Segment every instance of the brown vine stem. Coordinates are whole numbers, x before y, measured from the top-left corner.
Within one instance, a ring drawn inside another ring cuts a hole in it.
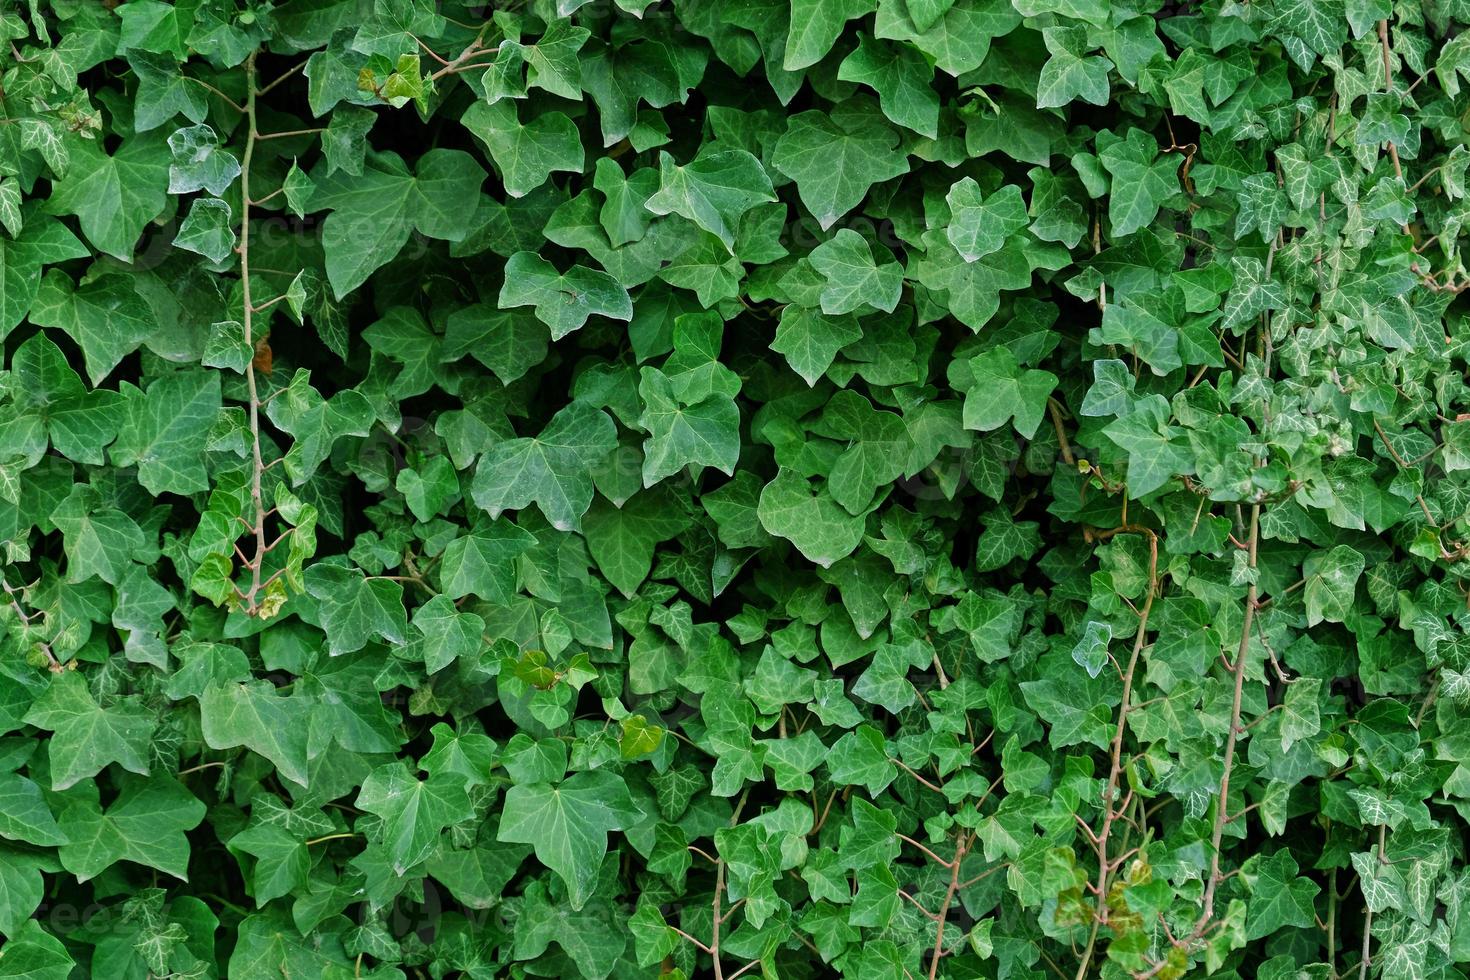
[[[1211,839],[1211,866],[1204,897],[1204,910],[1195,932],[1200,934],[1213,917],[1215,895],[1222,877],[1220,873],[1221,847],[1227,816],[1230,782],[1238,736],[1242,730],[1240,724],[1244,678],[1251,632],[1258,603],[1258,586],[1253,580],[1248,587],[1245,603],[1241,636],[1236,659],[1232,666],[1234,682],[1231,717],[1225,745],[1224,764]],[[1252,506],[1250,523],[1248,567],[1254,572],[1257,565],[1261,504],[1257,503]]]
[[[1110,537],[1117,533],[1139,533],[1147,536],[1150,546],[1150,570],[1148,588],[1144,603],[1139,613],[1139,620],[1128,664],[1123,674],[1122,700],[1111,745],[1109,778],[1104,793],[1104,810],[1102,828],[1094,835],[1099,864],[1098,880],[1095,887],[1098,905],[1088,940],[1075,977],[1080,980],[1087,976],[1101,926],[1107,915],[1108,878],[1110,874],[1109,839],[1115,823],[1126,807],[1114,806],[1123,770],[1122,752],[1133,682],[1141,652],[1146,642],[1147,628],[1153,602],[1158,589],[1157,556],[1158,540],[1156,532],[1144,527],[1130,527],[1125,525],[1109,533],[1104,531],[1098,538]]]
[[[486,24],[467,47],[452,61],[444,62],[442,58],[438,58],[444,66],[428,76],[429,81],[435,81],[444,76],[453,74],[459,71],[488,67],[488,64],[465,64],[480,55],[490,56],[498,54],[499,48],[498,44],[488,48],[480,47],[485,31],[490,25]]]
[[[721,907],[726,875],[726,863],[721,856],[716,862],[717,868],[716,881],[712,905],[713,920],[712,925],[712,938],[708,948],[713,961],[713,969],[715,980],[725,980],[720,955],[720,936],[722,920]],[[733,827],[737,825],[741,814],[748,799],[750,787],[747,785],[739,800],[730,821],[729,826]]]
[[[961,865],[968,845],[968,838],[962,833],[957,840],[954,857],[950,863],[951,877],[944,899],[936,919],[936,932],[935,945],[928,972],[928,980],[936,980],[940,961],[944,951],[943,942],[947,916],[959,886]]]
[[[19,618],[23,628],[29,626],[30,622],[37,614],[25,612],[16,598],[15,591],[7,582],[0,578],[0,583],[13,610]],[[62,673],[66,668],[58,659],[48,643],[36,640],[36,646],[44,655],[47,659],[47,669],[53,673]]]
[[[258,137],[256,107],[256,53],[252,52],[245,62],[246,84],[246,142],[241,164],[241,212],[239,253],[243,302],[242,321],[245,345],[251,355],[245,365],[248,399],[248,418],[252,452],[251,500],[255,513],[250,529],[255,541],[254,557],[247,563],[251,574],[251,587],[241,597],[245,614],[255,616],[260,610],[259,596],[262,589],[261,569],[269,549],[265,537],[266,510],[262,489],[264,467],[261,448],[259,415],[260,403],[254,359],[255,343],[249,262],[250,228],[250,174],[255,146]]]

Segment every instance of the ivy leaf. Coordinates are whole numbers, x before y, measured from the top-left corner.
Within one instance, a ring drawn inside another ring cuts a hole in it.
[[[1028,225],[1027,211],[1019,190],[1015,185],[1006,185],[992,195],[983,195],[973,178],[966,177],[954,184],[945,197],[951,211],[951,221],[947,230],[948,240],[968,264],[999,250],[1012,235]]]
[[[60,848],[61,864],[82,882],[95,877],[119,861],[131,861],[187,881],[190,846],[185,834],[202,823],[207,808],[179,782],[165,776],[129,782],[115,801],[104,810],[93,793],[68,805],[59,818],[60,827],[69,842]]]
[[[74,339],[82,347],[90,383],[97,385],[115,369],[120,362],[155,331],[157,324],[151,307],[137,291],[131,278],[123,275],[106,275],[75,288],[70,278],[58,269],[48,271],[35,295],[29,319],[39,325],[59,329]]]
[[[77,484],[50,514],[50,520],[63,535],[63,544],[68,560],[68,581],[81,582],[94,575],[111,584],[118,584],[138,553],[145,547],[145,537],[135,521],[121,510],[104,504],[100,495],[94,488]]]
[[[259,824],[247,828],[229,839],[226,843],[230,851],[249,855],[256,859],[251,877],[252,892],[258,908],[276,898],[288,895],[306,883],[310,869],[310,856],[304,842],[284,828],[273,824]]]
[[[984,63],[994,39],[1008,34],[1021,23],[1021,16],[1011,4],[1002,0],[958,0],[951,4],[940,3],[923,5],[901,0],[879,0],[875,26],[875,36],[910,43],[934,60],[939,68],[954,78],[974,70]]]
[[[40,787],[27,778],[11,773],[2,773],[0,777],[0,838],[28,843],[43,847],[56,846],[67,842],[67,838],[60,830],[51,811],[42,795]]]
[[[861,541],[864,528],[864,517],[850,515],[824,487],[814,490],[805,478],[784,467],[761,491],[757,512],[762,527],[770,534],[787,539],[809,560],[825,568],[851,553]]]
[[[771,349],[783,355],[791,368],[807,382],[808,386],[814,386],[832,364],[838,351],[862,338],[862,331],[855,316],[829,316],[819,311],[789,304],[782,311]]]
[[[1127,481],[1130,495],[1136,498],[1146,495],[1163,486],[1177,474],[1192,474],[1193,458],[1187,446],[1179,441],[1184,432],[1168,422],[1170,411],[1167,403],[1160,395],[1150,395],[1138,401],[1130,414],[1111,423],[1104,431],[1108,438],[1127,453]]]
[[[1108,210],[1113,235],[1117,237],[1127,236],[1150,224],[1165,201],[1180,190],[1177,176],[1178,160],[1167,155],[1160,157],[1156,141],[1143,129],[1132,129],[1125,138],[1110,145],[1099,154],[1103,166],[1112,178]]]
[[[675,498],[669,493],[645,494],[636,495],[621,507],[600,500],[587,514],[583,525],[588,548],[604,576],[627,597],[632,598],[651,570],[656,546],[682,532],[690,523]]]
[[[77,463],[101,465],[105,458],[104,450],[115,438],[122,421],[122,398],[118,393],[106,390],[88,391],[57,346],[42,332],[31,337],[17,349],[12,362],[12,369],[17,385],[15,405],[28,412],[33,412],[43,421],[53,449]]]
[[[201,198],[194,201],[189,212],[174,239],[174,245],[203,256],[216,264],[222,262],[235,251],[236,237],[232,223],[232,213],[228,204],[220,199]]]
[[[499,604],[510,604],[515,589],[514,559],[537,543],[533,535],[508,521],[498,520],[472,529],[470,534],[456,538],[445,547],[440,565],[443,589],[449,599],[458,599],[468,595],[474,595]]]
[[[115,762],[129,771],[145,775],[149,772],[148,749],[156,723],[154,716],[132,698],[105,708],[96,701],[80,673],[68,671],[57,676],[26,714],[24,721],[53,733],[48,740],[52,787],[59,792],[99,773],[108,765]]]
[[[1361,553],[1347,545],[1339,545],[1326,552],[1315,552],[1306,559],[1303,570],[1305,580],[1304,597],[1307,609],[1308,626],[1315,626],[1322,622],[1343,622],[1352,608],[1357,582],[1366,568],[1366,559]]]
[[[908,455],[909,435],[902,417],[892,412],[875,410],[866,398],[851,391],[840,391],[832,396],[823,411],[817,433],[842,436],[847,442],[847,448],[834,462],[828,476],[827,489],[835,501],[852,514],[865,514],[877,490],[902,475]]]
[[[525,310],[502,311],[489,304],[482,303],[457,309],[448,316],[441,355],[442,360],[451,361],[469,354],[494,373],[502,383],[507,385],[521,378],[532,368],[540,364],[546,358],[548,329],[538,318]]]
[[[688,165],[678,166],[670,154],[662,152],[659,158],[659,189],[645,201],[646,210],[658,215],[678,214],[719,238],[730,251],[734,252],[735,236],[741,217],[757,204],[776,201],[770,179],[757,159],[748,152],[736,148],[699,153]]]
[[[1245,862],[1242,873],[1253,895],[1253,902],[1249,907],[1246,936],[1253,941],[1287,926],[1310,928],[1317,922],[1313,900],[1321,889],[1315,882],[1299,876],[1297,862],[1284,847],[1268,856],[1257,855]]]
[[[308,720],[311,704],[297,696],[281,697],[269,681],[253,681],[246,683],[224,682],[209,686],[199,698],[201,728],[205,743],[217,750],[245,747],[269,760],[285,778],[303,787],[307,785],[307,752]]]
[[[393,259],[407,242],[413,230],[431,238],[458,242],[472,230],[485,170],[470,155],[460,150],[435,148],[422,155],[412,173],[400,157],[388,152],[371,155],[360,176],[340,171],[328,174],[324,166],[310,176],[316,188],[310,202],[314,209],[332,211],[323,224],[322,240],[327,277],[338,299],[362,285],[373,272]]]
[[[531,44],[502,41],[496,64],[513,55],[526,65],[526,86],[538,87],[563,98],[577,100],[581,99],[579,53],[591,33],[586,28],[573,25],[569,19],[558,19],[550,22],[541,37]]]
[[[482,458],[475,473],[471,493],[475,503],[496,519],[503,510],[520,510],[534,502],[557,530],[578,530],[592,499],[593,487],[589,468],[617,447],[616,426],[606,414],[581,402],[574,402],[556,414],[539,436],[519,438],[499,443]]]
[[[1225,304],[1222,325],[1225,329],[1231,329],[1255,319],[1270,310],[1280,310],[1286,307],[1286,294],[1281,284],[1265,274],[1264,263],[1259,259],[1248,256],[1236,256],[1232,260],[1233,285]]]
[[[1107,622],[1089,621],[1082,637],[1072,651],[1072,658],[1078,665],[1083,667],[1091,678],[1097,678],[1110,659],[1108,648],[1112,637],[1112,628]]]
[[[661,370],[643,368],[638,392],[645,406],[638,423],[650,433],[644,443],[643,484],[648,487],[691,466],[695,472],[706,466],[714,467],[729,475],[733,474],[740,452],[740,414],[733,397],[716,391],[691,403],[676,394],[675,384]]]
[[[474,812],[462,783],[452,778],[419,780],[400,763],[394,762],[375,769],[364,780],[356,802],[357,807],[381,818],[383,838],[395,873],[401,875],[427,858],[434,850],[441,832],[451,824],[471,818]]]
[[[1011,422],[1022,437],[1030,439],[1034,436],[1046,411],[1048,399],[1060,380],[1050,372],[1021,368],[1012,353],[1006,348],[997,348],[974,357],[968,363],[963,418],[965,428],[990,431]]]
[[[773,168],[795,181],[802,202],[825,230],[863,201],[872,185],[900,175],[908,171],[908,161],[896,149],[899,135],[871,113],[855,112],[831,115],[813,110],[790,117],[787,130],[776,142],[772,159]]]
[[[838,79],[867,85],[878,93],[882,111],[891,121],[932,139],[937,138],[940,107],[939,98],[931,86],[934,74],[932,65],[918,50],[906,45],[893,45],[859,34],[858,47],[841,64],[838,71]]]
[[[1031,267],[1019,243],[1013,240],[996,252],[969,263],[949,242],[947,235],[935,230],[925,234],[926,254],[917,264],[915,271],[919,282],[931,290],[940,291],[946,297],[949,310],[955,317],[977,332],[986,326],[999,309],[1002,291],[1023,289],[1031,284]]]
[[[287,386],[270,401],[266,408],[271,423],[293,437],[294,441],[283,459],[284,468],[296,487],[305,484],[328,457],[337,441],[345,437],[368,435],[375,417],[372,406],[361,392],[351,389],[338,392],[326,400],[311,386],[309,372],[299,369]]]
[[[640,816],[621,778],[604,769],[576,773],[555,786],[542,782],[512,786],[506,792],[497,839],[504,842],[532,844],[538,861],[558,875],[567,887],[569,904],[574,911],[580,911],[589,900],[607,848],[607,835],[609,831],[629,829]]]
[[[518,252],[507,261],[505,279],[497,302],[502,309],[534,305],[537,318],[549,327],[554,341],[582,327],[593,314],[626,321],[632,320],[633,310],[628,291],[607,273],[574,265],[564,273],[559,273],[551,263],[531,253]]]
[[[403,604],[403,588],[399,582],[378,578],[367,578],[358,570],[318,562],[305,571],[306,590],[319,600],[323,628],[327,635],[330,652],[334,656],[359,650],[376,636],[390,643],[406,643],[407,620]]]
[[[843,228],[812,251],[810,258],[812,266],[827,280],[820,297],[822,312],[830,316],[839,316],[846,313],[871,311],[892,312],[899,302],[902,285],[902,271],[897,262],[879,263],[875,260],[869,242],[854,230]]]
[[[217,134],[212,127],[203,124],[178,129],[167,138],[172,161],[169,170],[168,193],[179,195],[205,190],[216,197],[223,196],[241,172],[240,162],[232,153],[221,148]]]
[[[0,236],[0,336],[7,335],[29,312],[40,288],[42,265],[88,256],[87,248],[63,223],[48,216],[32,212],[26,215],[25,223],[20,233],[11,237]]]
[[[786,71],[795,71],[810,67],[822,59],[832,48],[847,21],[866,15],[875,9],[874,0],[791,0],[790,27],[785,47],[783,67]]]
[[[581,172],[584,166],[584,152],[575,124],[562,112],[549,112],[537,115],[530,123],[521,124],[514,102],[503,101],[492,104],[474,103],[460,120],[486,147],[500,172],[506,192],[515,197],[521,197],[541,186],[552,173],[561,171]]]
[[[423,660],[427,671],[432,675],[457,660],[469,657],[480,649],[485,628],[484,620],[479,615],[458,612],[449,595],[437,595],[415,611],[412,620],[414,629],[422,636]]]
[[[107,154],[98,140],[79,140],[69,144],[72,158],[64,176],[55,185],[45,207],[51,214],[77,215],[84,237],[97,249],[129,263],[145,225],[163,211],[167,203],[170,155],[163,137],[152,133],[124,140],[114,154]]]
[[[1046,27],[1042,32],[1046,47],[1051,56],[1042,69],[1037,85],[1037,108],[1061,107],[1077,100],[1101,106],[1109,101],[1109,74],[1114,65],[1108,58],[1089,54],[1088,29],[1081,25],[1061,27]]]
[[[210,487],[203,458],[211,430],[222,408],[220,375],[213,372],[197,371],[170,374],[153,382],[145,394],[134,389],[124,398],[124,414],[111,452],[115,465],[137,465],[139,482],[153,494],[171,492],[185,494],[206,490]]]

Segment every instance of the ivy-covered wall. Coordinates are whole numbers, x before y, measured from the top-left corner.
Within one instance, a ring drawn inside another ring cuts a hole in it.
[[[1470,7],[1462,0],[507,0],[3,0],[0,60],[0,978],[817,978],[1435,978],[1465,976],[1470,957],[1469,415],[1463,254],[1470,117]]]

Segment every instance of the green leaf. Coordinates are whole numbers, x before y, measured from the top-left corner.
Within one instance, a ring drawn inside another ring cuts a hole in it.
[[[132,260],[134,249],[146,225],[163,211],[167,203],[170,153],[162,135],[148,134],[125,139],[114,153],[108,154],[98,140],[76,140],[68,143],[72,158],[64,176],[54,186],[45,208],[54,215],[76,215],[87,241],[98,250],[127,262]]]
[[[878,93],[883,114],[895,123],[933,139],[937,137],[940,107],[939,98],[931,86],[934,70],[928,59],[917,50],[906,45],[891,45],[860,34],[858,46],[842,63],[838,72],[839,79],[867,85]]]
[[[1099,154],[1103,166],[1112,178],[1108,209],[1109,219],[1115,238],[1129,235],[1151,224],[1164,202],[1180,191],[1177,174],[1178,160],[1168,155],[1160,156],[1156,141],[1143,129],[1132,129],[1126,138],[1113,143]]]
[[[395,762],[376,768],[364,781],[356,801],[357,808],[378,816],[382,821],[382,836],[395,873],[401,875],[427,858],[434,850],[441,832],[451,824],[471,818],[474,812],[462,783],[452,778],[419,780],[401,764]]]
[[[571,908],[580,911],[589,900],[607,849],[607,832],[628,829],[640,816],[622,780],[605,769],[577,773],[557,784],[537,783],[511,786],[506,792],[497,839],[505,842],[533,844],[537,859],[565,883]]]
[[[1308,625],[1315,626],[1322,622],[1343,622],[1352,608],[1357,582],[1365,570],[1367,560],[1361,553],[1347,545],[1339,545],[1326,552],[1316,552],[1308,556],[1303,566],[1305,585],[1303,594],[1306,605]]]
[[[617,447],[616,426],[604,412],[575,401],[556,414],[539,436],[502,441],[482,457],[474,476],[471,492],[475,504],[496,518],[505,510],[520,510],[534,503],[557,530],[577,530],[592,500],[593,486],[589,469]]]
[[[73,461],[90,465],[101,465],[105,459],[104,448],[113,442],[122,423],[123,399],[118,393],[106,390],[88,391],[68,363],[60,348],[43,333],[37,333],[18,348],[11,363],[17,385],[15,406],[40,417],[55,450]]]
[[[1003,0],[958,0],[951,4],[920,5],[906,0],[879,0],[875,26],[875,36],[911,43],[935,62],[938,67],[950,75],[957,77],[978,68],[985,62],[993,39],[1008,34],[1021,23],[1021,16],[1010,3]]]
[[[825,278],[826,284],[820,294],[822,312],[830,316],[839,316],[846,313],[875,311],[891,313],[898,304],[902,287],[902,271],[897,262],[879,263],[875,260],[869,242],[854,230],[843,228],[812,251],[810,261],[815,270]]]
[[[207,490],[209,486],[204,457],[211,430],[222,408],[220,376],[215,372],[193,371],[170,374],[153,382],[145,393],[133,389],[124,400],[123,418],[111,453],[114,464],[138,466],[138,481],[153,494],[172,492],[183,494]]]
[[[69,842],[59,849],[63,867],[82,881],[95,877],[119,861],[131,861],[187,881],[190,849],[186,833],[202,823],[207,808],[179,782],[164,776],[128,783],[115,801],[104,809],[97,801],[95,792],[68,804],[58,821]]]
[[[1027,213],[1019,188],[1014,185],[1006,185],[992,195],[983,195],[973,178],[966,177],[954,184],[945,197],[951,212],[951,221],[946,232],[950,243],[968,264],[999,250],[1012,235],[1028,225]]]
[[[862,338],[862,331],[855,316],[829,316],[824,313],[789,303],[782,311],[771,349],[783,355],[791,368],[807,382],[808,386],[814,386],[832,364],[838,351]]]
[[[813,489],[807,480],[791,470],[783,469],[764,488],[760,495],[757,511],[761,525],[770,534],[787,539],[809,560],[825,568],[851,553],[861,541],[865,524],[863,516],[853,516],[840,505],[826,488]]]
[[[559,273],[551,263],[531,253],[518,252],[507,261],[505,278],[497,303],[503,309],[533,305],[537,317],[550,328],[553,341],[583,327],[590,316],[595,315],[626,321],[631,320],[634,311],[628,291],[607,273],[573,265],[564,273]]]
[[[106,275],[75,287],[66,273],[53,269],[48,272],[35,293],[30,318],[37,325],[56,328],[71,337],[83,350],[90,384],[96,385],[109,375],[126,356],[132,352],[158,328],[151,306],[136,289],[132,278],[124,275]]]
[[[1127,453],[1127,481],[1130,496],[1137,498],[1146,495],[1163,486],[1177,475],[1190,475],[1193,471],[1193,457],[1182,441],[1183,431],[1167,422],[1170,416],[1168,403],[1159,395],[1150,395],[1138,401],[1130,414],[1111,423],[1104,431],[1108,438]]]
[[[1096,679],[1109,662],[1110,656],[1108,647],[1112,637],[1112,628],[1107,622],[1089,621],[1082,637],[1072,651],[1072,658],[1078,665],[1083,667],[1091,678]]]
[[[517,56],[526,66],[526,87],[537,87],[567,99],[579,100],[581,96],[579,52],[591,34],[586,28],[572,25],[570,20],[561,19],[551,21],[542,35],[532,45],[507,40],[501,42],[497,63],[511,54]]]
[[[677,395],[675,385],[661,370],[643,368],[638,391],[645,407],[638,423],[650,433],[644,444],[642,476],[644,486],[650,486],[689,467],[696,473],[708,465],[731,476],[740,457],[740,414],[733,397],[716,392],[691,403]]]
[[[101,496],[92,488],[77,484],[66,497],[60,501],[50,515],[50,520],[62,532],[64,548],[68,559],[68,581],[81,582],[94,575],[111,584],[117,583],[145,545],[144,534],[131,517],[114,507],[104,505]]]
[[[458,599],[471,594],[498,604],[509,604],[515,591],[514,559],[537,543],[533,535],[508,521],[498,520],[472,529],[470,534],[456,538],[445,547],[440,565],[443,589],[449,599]]]
[[[1317,922],[1313,899],[1321,889],[1315,882],[1298,876],[1298,863],[1284,847],[1268,856],[1257,855],[1246,862],[1241,871],[1254,898],[1249,908],[1246,934],[1249,939],[1258,939],[1287,926],[1310,928]]]
[[[460,241],[472,230],[485,170],[466,152],[436,147],[420,157],[413,173],[396,153],[371,154],[361,175],[354,176],[343,171],[328,174],[323,166],[310,176],[316,187],[311,199],[312,209],[332,211],[322,225],[322,245],[326,256],[325,269],[334,294],[340,298],[362,285],[374,271],[391,261],[407,243],[413,230],[433,240]]]
[[[259,908],[273,899],[288,895],[306,884],[310,868],[308,849],[302,840],[282,827],[271,824],[259,824],[247,828],[229,839],[226,844],[231,851],[250,855],[255,861],[251,879],[251,891]]]
[[[67,842],[67,838],[60,830],[39,786],[27,778],[11,773],[0,773],[0,838],[28,843],[43,847],[56,846]]]
[[[786,130],[776,142],[771,161],[775,169],[795,182],[802,202],[824,231],[862,202],[873,184],[901,175],[910,168],[904,154],[897,152],[898,134],[869,112],[852,111],[837,116],[811,110],[791,117]]]
[[[403,602],[403,588],[399,582],[378,578],[367,578],[359,570],[319,563],[305,570],[306,590],[318,600],[322,627],[327,635],[330,653],[334,656],[359,650],[375,637],[391,643],[406,643],[407,620]]]
[[[37,921],[26,921],[13,933],[0,951],[0,978],[7,980],[66,980],[75,968],[75,963],[61,942],[46,932]]]
[[[241,164],[233,154],[221,148],[216,132],[209,125],[198,125],[178,129],[167,138],[171,157],[168,190],[170,194],[186,194],[204,190],[217,197],[222,197],[241,173]]]
[[[53,733],[48,740],[52,789],[61,791],[98,774],[113,762],[132,772],[147,775],[150,769],[148,748],[156,725],[156,718],[135,699],[124,699],[105,707],[95,699],[82,676],[74,671],[67,671],[55,677],[24,717],[25,722]]]
[[[562,112],[539,113],[530,123],[521,124],[515,102],[501,101],[493,104],[475,103],[463,115],[461,122],[486,147],[500,172],[505,191],[513,197],[521,197],[543,185],[552,173],[560,171],[581,172],[584,166],[584,152],[575,124]]]
[[[688,520],[672,493],[638,493],[620,508],[600,499],[586,515],[584,526],[588,549],[605,577],[627,597],[632,597],[651,570],[656,546],[682,532],[688,524]]]
[[[275,687],[267,681],[251,681],[247,683],[225,682],[212,685],[198,698],[204,743],[217,750],[245,747],[269,760],[284,778],[303,787],[307,786],[307,721],[312,706],[302,698],[277,696]]]
[[[458,612],[449,595],[438,595],[414,611],[412,621],[414,629],[422,636],[423,660],[427,671],[432,674],[460,659],[467,659],[480,650],[485,629],[484,621],[479,615]]]
[[[62,222],[37,213],[29,213],[20,234],[9,237],[0,236],[0,336],[8,334],[30,310],[40,287],[42,265],[87,256],[87,249]]]
[[[875,9],[874,0],[790,0],[790,29],[786,40],[783,66],[786,71],[794,71],[810,67],[822,59],[832,48],[847,21],[866,15]]]
[[[203,256],[218,265],[234,252],[236,244],[235,230],[232,226],[232,211],[226,202],[210,198],[196,199],[174,239],[174,245]]]
[[[1060,380],[1050,372],[1020,367],[1011,351],[1005,348],[996,348],[972,358],[966,366],[968,378],[956,377],[952,369],[952,381],[963,381],[965,392],[963,423],[966,428],[987,432],[1011,422],[1022,437],[1029,439],[1034,436],[1046,412],[1048,399]]]
[[[733,254],[735,243],[735,236],[741,217],[757,204],[776,200],[770,181],[759,160],[744,150],[729,149],[700,153],[686,165],[677,165],[669,153],[659,153],[659,189],[645,201],[646,210],[658,215],[678,214],[719,238]]]
[[[1087,28],[1081,25],[1049,27],[1042,30],[1044,42],[1051,56],[1041,70],[1037,85],[1037,108],[1061,107],[1077,100],[1101,106],[1109,102],[1109,74],[1115,65],[1107,57],[1086,54],[1090,48]]]

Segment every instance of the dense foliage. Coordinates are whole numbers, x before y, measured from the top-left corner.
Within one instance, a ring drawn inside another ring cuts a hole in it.
[[[540,0],[498,8],[422,0],[4,0],[0,105],[0,624],[0,978],[811,977],[1447,977],[1470,964],[1470,639],[1470,403],[1462,257],[1470,112],[1470,7],[1462,0],[1153,0]]]

